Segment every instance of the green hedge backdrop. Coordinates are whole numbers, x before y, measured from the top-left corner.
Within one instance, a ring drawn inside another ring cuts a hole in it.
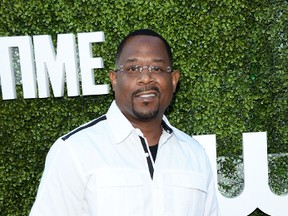
[[[288,37],[288,0],[166,0],[126,0],[122,1],[102,0],[0,0],[0,36],[41,35],[46,34],[51,35],[56,46],[57,34],[103,31],[105,35],[105,42],[93,45],[94,56],[102,57],[104,61],[104,69],[94,71],[96,83],[109,83],[108,70],[114,68],[114,55],[119,41],[130,31],[140,28],[151,28],[162,34],[170,43],[173,48],[175,67],[181,71],[180,85],[175,98],[167,113],[171,122],[190,135],[203,134],[217,134],[217,156],[225,156],[225,161],[219,161],[219,174],[231,180],[219,183],[221,191],[228,196],[236,196],[243,188],[243,175],[236,168],[242,161],[242,132],[268,131],[268,153],[274,155],[269,162],[269,180],[272,190],[278,194],[287,193],[288,189]],[[100,96],[88,96],[39,99],[22,99],[21,86],[17,86],[18,99],[9,101],[0,99],[0,215],[28,215],[35,198],[36,192],[43,169],[46,154],[55,139],[79,125],[105,113],[113,98],[112,94]],[[265,215],[258,210],[250,215]]]

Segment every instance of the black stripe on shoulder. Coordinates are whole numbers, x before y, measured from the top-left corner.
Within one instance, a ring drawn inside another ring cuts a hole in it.
[[[90,127],[94,125],[95,125],[101,121],[105,120],[107,119],[105,115],[104,115],[100,117],[85,125],[80,127],[69,133],[66,136],[62,137],[63,142],[64,141],[67,140],[67,139],[78,132],[82,130]]]

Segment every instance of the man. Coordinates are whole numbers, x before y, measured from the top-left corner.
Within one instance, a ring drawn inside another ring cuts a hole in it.
[[[85,216],[186,216],[219,215],[211,168],[203,148],[192,138],[170,125],[164,114],[171,101],[176,88],[179,77],[179,71],[173,70],[171,49],[166,40],[154,31],[142,29],[131,33],[121,42],[118,48],[116,58],[116,69],[109,74],[115,98],[106,114],[78,128],[57,140],[49,152],[36,200],[31,212],[30,216]]]

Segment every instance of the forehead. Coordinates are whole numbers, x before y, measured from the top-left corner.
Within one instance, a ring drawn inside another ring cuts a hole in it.
[[[164,43],[160,38],[152,36],[141,35],[137,35],[132,37],[128,39],[124,45],[118,62],[121,64],[130,59],[134,59],[138,60],[145,59],[149,60],[150,59],[157,59],[169,64],[169,59],[165,44]]]

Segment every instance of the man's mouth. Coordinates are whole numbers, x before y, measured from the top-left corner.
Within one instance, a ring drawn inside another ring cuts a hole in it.
[[[157,95],[155,94],[152,93],[148,94],[142,94],[137,97],[144,98],[154,97]]]
[[[150,98],[155,97],[159,95],[159,89],[156,87],[151,87],[147,88],[139,89],[133,93],[134,98],[135,97],[144,98]]]

